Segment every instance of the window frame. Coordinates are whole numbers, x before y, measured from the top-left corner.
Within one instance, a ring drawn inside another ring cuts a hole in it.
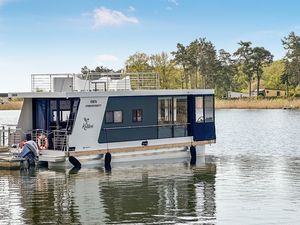
[[[203,98],[203,107],[204,123],[214,123],[215,121],[215,99],[214,95],[204,95]],[[212,97],[212,121],[207,121],[207,117],[206,113],[207,109],[206,104],[207,103],[206,99],[210,97],[211,99]]]
[[[123,110],[114,110],[113,113],[113,123],[118,124],[123,123]],[[115,119],[115,113],[117,112],[121,112],[121,121],[120,122],[116,122]]]
[[[135,123],[139,123],[143,122],[143,109],[139,108],[140,109],[133,109],[132,112],[132,122]],[[140,111],[141,113],[141,120],[138,120],[137,118],[140,118],[137,116],[137,112]],[[136,120],[134,119],[136,118]]]
[[[123,123],[123,110],[108,110],[110,111],[106,111],[105,114],[105,124],[119,124]],[[120,122],[116,122],[115,119],[115,113],[117,112],[121,112],[121,120]],[[108,122],[106,118],[107,118],[107,113],[112,113],[112,122]]]
[[[113,124],[114,122],[114,112],[112,111],[106,111],[105,114],[105,123],[108,124]],[[107,115],[108,113],[112,113],[112,122],[108,122],[107,119]]]
[[[200,124],[206,123],[205,122],[205,101],[204,97],[206,96],[203,95],[198,95],[200,96],[195,96],[195,123]],[[201,110],[202,112],[199,117],[198,119],[197,116],[198,118],[197,113],[197,98],[201,98],[201,102],[202,106],[203,107],[199,108],[199,112]],[[201,122],[200,120],[199,122],[198,120],[201,116],[202,118]]]

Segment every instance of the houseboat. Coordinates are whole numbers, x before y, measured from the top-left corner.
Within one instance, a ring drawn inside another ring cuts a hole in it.
[[[198,156],[204,154],[205,145],[216,142],[215,122],[214,91],[209,89],[165,90],[159,89],[159,75],[154,73],[115,73],[113,74],[36,74],[31,76],[31,92],[23,93],[9,93],[9,98],[20,98],[24,99],[16,131],[11,134],[10,140],[16,140],[12,144],[19,152],[30,141],[36,143],[37,147],[36,151],[39,163],[46,163],[50,167],[62,167],[79,166],[90,163],[98,163],[110,167],[110,164],[147,159],[155,160],[162,157],[171,158],[190,158],[194,162]]]

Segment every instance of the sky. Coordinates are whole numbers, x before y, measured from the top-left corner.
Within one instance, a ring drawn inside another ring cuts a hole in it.
[[[81,68],[85,65],[92,69],[100,65],[115,69],[120,69],[124,67],[124,63],[128,57],[136,52],[144,52],[148,54],[155,54],[163,51],[168,52],[176,50],[176,44],[181,43],[186,45],[197,38],[206,38],[214,44],[217,50],[224,49],[232,54],[237,48],[240,40],[253,42],[253,46],[262,46],[269,50],[274,55],[275,59],[280,59],[285,53],[280,40],[292,31],[299,35],[300,31],[300,1],[294,0],[156,0],[0,0],[0,92],[30,91],[30,75],[38,73],[79,73]]]

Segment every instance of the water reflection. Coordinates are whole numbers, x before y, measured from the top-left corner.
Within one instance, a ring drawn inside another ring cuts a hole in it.
[[[196,167],[192,169],[186,166],[173,166],[154,168],[148,170],[138,171],[129,175],[126,173],[129,171],[118,171],[117,176],[114,171],[111,177],[107,177],[106,181],[99,184],[101,190],[100,194],[105,206],[106,222],[117,223],[121,222],[144,223],[167,223],[193,221],[197,221],[211,219],[215,219],[215,196],[214,192],[215,188],[215,175],[216,169],[214,164],[206,164],[201,167]]]
[[[72,190],[69,185],[69,179],[65,175],[49,171],[42,171],[31,170],[27,171],[21,171],[20,182],[21,205],[24,210],[22,213],[22,217],[26,223],[31,224],[49,223],[54,224],[80,224],[80,218],[77,212],[77,207],[74,201]]]
[[[216,167],[214,163],[207,163],[191,168],[185,163],[172,164],[130,168],[126,167],[116,168],[109,174],[101,169],[83,169],[79,171],[52,171],[45,170],[11,171],[0,171],[0,182],[1,186],[0,203],[1,214],[0,219],[0,224],[83,224],[136,223],[182,223],[196,221],[215,221],[216,217],[215,188],[215,181]]]

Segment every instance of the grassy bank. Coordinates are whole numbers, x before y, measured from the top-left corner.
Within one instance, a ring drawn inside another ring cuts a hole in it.
[[[216,108],[221,109],[280,109],[284,108],[293,109],[300,109],[300,99],[250,99],[252,100],[246,99],[228,100],[224,100],[216,99]]]
[[[22,103],[24,102],[20,101],[8,101],[10,102],[6,102],[2,104],[0,104],[0,110],[20,110],[22,106]]]

